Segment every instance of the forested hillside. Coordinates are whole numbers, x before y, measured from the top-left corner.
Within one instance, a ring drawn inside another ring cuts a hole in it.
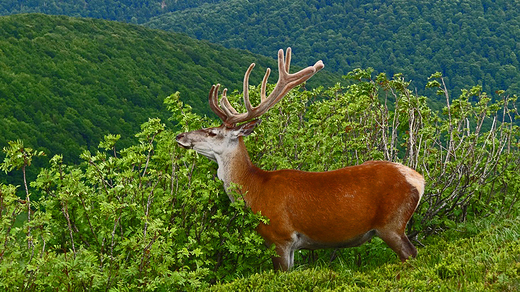
[[[308,0],[255,0],[251,1],[230,0],[217,3],[165,14],[152,20],[147,26],[186,33],[191,36],[222,44],[227,47],[247,49],[260,54],[266,54],[282,46],[290,46],[301,56],[295,61],[301,65],[320,57],[330,69],[344,74],[358,67],[364,68],[372,67],[381,72],[394,73],[403,73],[419,91],[423,90],[428,77],[436,71],[442,72],[449,88],[460,93],[459,89],[478,84],[482,85],[485,91],[490,92],[500,89],[518,93],[520,89],[519,51],[520,47],[520,2],[503,0],[479,0],[443,1],[415,0],[367,1],[344,0],[338,1]]]
[[[519,48],[520,22],[520,3],[516,1],[496,0],[428,1],[424,0],[404,1],[399,0],[366,2],[353,0],[327,1],[320,0],[304,1],[277,0],[273,1],[261,0],[244,1],[238,0],[153,0],[137,1],[133,0],[37,1],[8,0],[0,2],[0,15],[33,12],[97,18],[143,24],[156,28],[186,33],[190,36],[221,44],[229,48],[241,48],[267,56],[281,47],[292,46],[295,52],[308,57],[299,57],[296,64],[305,66],[316,57],[323,59],[330,70],[345,74],[356,68],[374,67],[378,72],[403,73],[421,93],[429,75],[436,71],[442,72],[449,88],[458,92],[462,88],[479,84],[488,92],[503,89],[513,93],[520,92]]]
[[[141,23],[147,21],[152,17],[168,12],[189,8],[197,7],[206,3],[217,3],[223,0],[87,0],[83,1],[71,0],[4,0],[0,2],[0,15],[6,15],[24,13],[42,13],[54,15],[63,15],[87,17],[121,21],[135,23]]]
[[[66,161],[77,160],[83,148],[96,147],[106,133],[121,134],[123,145],[128,145],[141,124],[150,118],[159,117],[167,123],[169,116],[163,104],[164,98],[177,91],[181,93],[183,100],[195,107],[197,112],[209,111],[207,104],[207,95],[212,83],[220,83],[232,90],[240,89],[244,72],[250,63],[257,62],[259,68],[253,71],[252,84],[259,83],[266,66],[276,68],[275,59],[256,56],[244,51],[226,49],[220,46],[194,40],[182,35],[153,30],[141,26],[98,20],[30,14],[0,17],[0,150],[10,140],[22,139],[26,146],[44,150],[48,155],[64,154]],[[276,50],[270,53],[276,57]],[[273,75],[271,82],[276,80]]]

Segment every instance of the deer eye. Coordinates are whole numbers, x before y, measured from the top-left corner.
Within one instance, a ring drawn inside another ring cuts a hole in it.
[[[212,130],[209,130],[206,132],[208,136],[213,137],[217,136],[217,133],[216,132]]]

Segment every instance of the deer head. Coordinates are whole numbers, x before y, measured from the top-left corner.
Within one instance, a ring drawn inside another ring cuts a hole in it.
[[[251,134],[254,129],[260,122],[257,118],[261,116],[282,99],[290,90],[306,81],[324,67],[323,62],[319,61],[314,65],[292,74],[289,74],[291,58],[291,48],[288,48],[285,57],[282,49],[278,51],[278,62],[279,76],[277,84],[269,96],[266,96],[267,81],[271,71],[268,67],[261,84],[261,103],[255,107],[252,106],[249,97],[249,77],[255,65],[251,64],[245,74],[243,82],[243,98],[245,107],[248,112],[242,113],[238,113],[228,100],[226,95],[227,89],[223,90],[219,107],[218,96],[220,84],[213,85],[209,94],[209,104],[211,109],[222,121],[222,125],[218,127],[208,128],[185,133],[179,134],[176,139],[179,145],[183,147],[192,149],[214,161],[219,162],[217,157],[234,152],[238,144],[239,138]],[[247,121],[248,123],[236,125]]]
[[[238,145],[239,137],[246,136],[252,133],[256,125],[260,123],[260,120],[253,120],[253,121],[237,126],[229,128],[224,125],[218,126],[220,127],[207,128],[202,129],[177,135],[176,140],[181,147],[188,149],[193,149],[213,161],[218,162],[217,157],[225,156],[225,154],[233,151]]]

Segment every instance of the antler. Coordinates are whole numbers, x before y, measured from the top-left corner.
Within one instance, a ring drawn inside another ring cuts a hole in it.
[[[238,113],[229,102],[226,96],[227,89],[223,90],[219,107],[218,102],[218,91],[221,84],[213,85],[209,94],[209,101],[210,107],[220,118],[226,127],[232,128],[238,123],[247,121],[258,117],[262,115],[266,112],[278,102],[293,88],[309,79],[317,72],[325,66],[321,60],[315,63],[315,65],[311,66],[292,74],[289,73],[291,57],[291,47],[287,48],[285,59],[282,48],[278,53],[278,61],[279,77],[276,85],[272,92],[266,98],[266,87],[268,78],[270,74],[271,70],[268,68],[261,84],[261,101],[259,105],[253,108],[250,102],[248,90],[249,84],[249,77],[255,65],[253,62],[245,73],[243,84],[243,98],[247,113]]]

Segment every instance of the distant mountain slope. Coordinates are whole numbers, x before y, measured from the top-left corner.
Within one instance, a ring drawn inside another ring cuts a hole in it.
[[[84,0],[80,1],[76,0],[2,0],[0,3],[0,15],[7,15],[25,13],[43,13],[53,15],[65,15],[79,17],[89,17],[110,20],[114,20],[132,23],[142,23],[147,21],[152,17],[160,15],[164,13],[190,8],[197,7],[206,3],[216,3],[224,0]]]
[[[297,62],[309,63],[309,59],[317,56],[323,59],[330,69],[344,74],[357,67],[374,67],[378,72],[403,73],[421,91],[424,87],[427,78],[436,71],[442,72],[447,78],[449,87],[456,90],[481,83],[487,92],[508,88],[513,92],[520,93],[520,2],[503,0],[463,0],[459,1],[423,0],[404,1],[400,0],[374,1],[341,0],[335,1],[305,0],[253,0],[247,1],[230,0],[162,15],[146,24],[151,27],[180,32],[229,47],[247,49],[258,54],[265,54],[282,45],[294,47],[294,51],[309,58],[298,58]]]
[[[183,35],[154,30],[145,27],[101,20],[72,18],[61,16],[47,16],[40,13],[0,17],[0,148],[5,147],[8,140],[23,139],[28,147],[43,148],[49,155],[64,154],[66,161],[77,159],[83,148],[97,146],[103,135],[110,133],[122,135],[122,146],[127,145],[139,129],[140,125],[151,117],[160,117],[166,122],[169,116],[163,104],[163,98],[179,90],[183,100],[190,104],[199,112],[208,112],[207,95],[212,84],[220,83],[232,90],[241,89],[243,75],[250,63],[255,62],[259,65],[253,72],[251,84],[258,84],[267,66],[276,69],[276,61],[272,58],[257,56],[245,51],[225,49],[221,46],[195,40]],[[325,73],[316,80],[327,77]],[[269,81],[275,82],[276,74]],[[276,57],[276,50],[270,53]]]

